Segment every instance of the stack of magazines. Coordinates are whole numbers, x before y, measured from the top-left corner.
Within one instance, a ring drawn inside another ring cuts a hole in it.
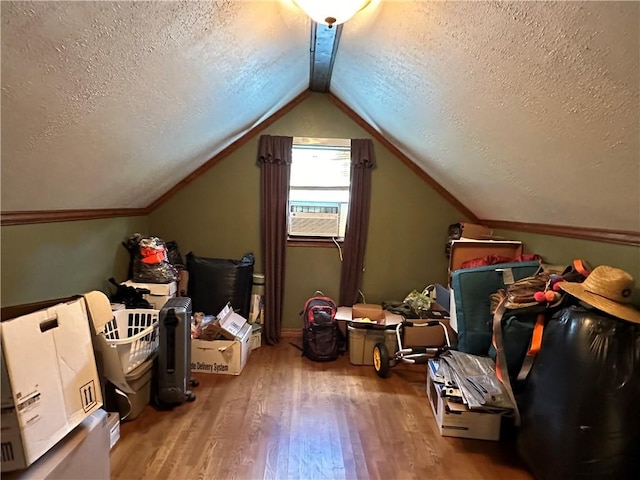
[[[495,363],[491,358],[477,356],[453,350],[449,350],[438,359],[430,362],[431,373],[435,382],[442,383],[444,387],[444,395],[455,401],[465,404],[471,410],[495,411],[500,412],[507,410],[513,410],[515,407],[504,386],[495,374]]]

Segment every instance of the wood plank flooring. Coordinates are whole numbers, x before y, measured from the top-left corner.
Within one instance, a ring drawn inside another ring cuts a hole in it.
[[[195,374],[201,384],[193,390],[198,398],[192,403],[185,403],[169,411],[159,411],[148,405],[135,421],[121,423],[121,437],[111,453],[112,479],[371,479],[532,479],[531,475],[519,461],[508,442],[496,442],[440,437],[425,392],[426,367],[401,364],[392,368],[390,378],[380,379],[370,366],[352,366],[347,355],[335,362],[317,363],[307,360],[286,338],[276,347],[265,346],[253,351],[243,372],[238,376]]]

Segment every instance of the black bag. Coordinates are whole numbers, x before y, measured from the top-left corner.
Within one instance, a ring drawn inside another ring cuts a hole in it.
[[[303,318],[303,355],[308,357],[311,360],[321,362],[337,360],[343,342],[342,338],[342,334],[335,319],[337,308],[335,302],[329,297],[323,295],[322,292],[316,291],[315,294],[306,301],[302,312]]]
[[[536,478],[542,480],[561,479],[636,479],[640,468],[640,410],[637,405],[640,392],[640,325],[615,318],[597,310],[577,305],[562,308],[549,321],[545,328],[542,347],[530,375],[529,382],[521,398],[522,424],[517,440],[517,450]]]
[[[208,315],[216,315],[227,303],[231,303],[232,308],[245,319],[249,318],[254,268],[254,257],[253,253],[247,253],[240,259],[209,258],[196,256],[192,251],[186,255],[186,265],[189,276],[188,295],[192,299],[194,312],[202,312]]]
[[[110,303],[123,303],[127,309],[152,309],[152,305],[144,297],[145,294],[150,294],[150,290],[142,288],[138,288],[131,286],[120,284],[112,277],[107,280],[110,284],[116,287],[116,292],[110,295]]]
[[[130,259],[128,278],[139,283],[151,283],[164,284],[173,282],[178,280],[178,270],[169,262],[167,251],[167,247],[165,243],[161,238],[153,236],[145,236],[137,233],[122,242],[122,245],[129,251]]]

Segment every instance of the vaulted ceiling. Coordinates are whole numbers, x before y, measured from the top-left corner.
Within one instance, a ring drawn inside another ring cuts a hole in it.
[[[640,232],[640,2],[511,2],[375,1],[343,26],[330,83],[330,92],[479,218],[635,232]],[[310,88],[310,20],[289,1],[231,1],[200,2],[2,2],[2,212],[147,207],[185,177]]]

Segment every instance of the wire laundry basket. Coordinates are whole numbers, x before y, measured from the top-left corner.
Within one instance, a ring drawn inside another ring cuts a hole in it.
[[[126,375],[154,354],[159,349],[159,333],[158,328],[159,310],[143,309],[126,309],[113,312],[115,317],[104,326],[104,334],[108,346],[117,350],[123,372]]]

